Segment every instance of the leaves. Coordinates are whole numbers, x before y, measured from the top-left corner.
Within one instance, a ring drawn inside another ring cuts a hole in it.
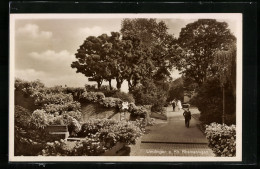
[[[236,126],[234,125],[226,126],[228,125],[223,125],[216,123],[211,123],[210,125],[206,125],[206,131],[205,129],[206,136],[209,141],[209,145],[213,150],[217,156],[224,156],[231,157],[236,155]]]
[[[183,69],[182,73],[186,76],[192,78],[196,83],[201,84],[205,81],[205,78],[214,75],[216,70],[214,70],[213,66],[214,54],[218,51],[224,49],[228,45],[236,41],[236,39],[229,29],[227,23],[223,22],[219,22],[214,19],[199,19],[199,20],[189,24],[181,30],[180,35],[178,39],[178,43],[183,52],[179,55],[179,59],[174,61],[178,62],[176,65],[180,70]]]

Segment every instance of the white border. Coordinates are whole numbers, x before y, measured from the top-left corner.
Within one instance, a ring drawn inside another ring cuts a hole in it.
[[[91,162],[89,161],[123,162],[132,161],[141,162],[207,162],[238,161],[242,161],[242,13],[191,13],[181,14],[175,13],[177,14],[10,14],[10,49],[9,64],[10,68],[9,73],[9,141],[9,162],[44,162],[65,161],[67,162],[72,161]],[[227,19],[236,21],[237,27],[237,68],[236,107],[236,129],[237,133],[236,144],[236,157],[187,157],[165,156],[127,156],[129,157],[121,156],[74,156],[68,157],[46,156],[14,156],[14,94],[15,60],[15,21],[19,19],[86,19],[89,18],[143,18],[186,19],[206,19],[204,18],[211,19],[209,18],[218,19]]]

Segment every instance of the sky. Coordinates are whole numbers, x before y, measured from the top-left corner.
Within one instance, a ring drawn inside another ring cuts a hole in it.
[[[97,84],[94,82],[88,82],[87,77],[80,73],[76,73],[76,69],[72,69],[70,65],[75,60],[75,54],[80,46],[88,36],[97,36],[106,33],[110,36],[110,32],[115,31],[119,32],[120,30],[122,18],[65,18],[39,18],[35,17],[31,18],[22,17],[14,20],[14,32],[10,32],[14,34],[14,51],[15,77],[25,80],[32,81],[38,79],[40,79],[46,86],[65,85],[73,87],[82,87],[86,84]],[[191,23],[197,20],[197,18],[186,18],[182,19],[176,18],[160,18],[157,20],[163,20],[169,28],[168,32],[176,37],[178,37],[182,27],[184,27],[189,23]],[[236,35],[236,22],[231,19],[221,19],[220,17],[219,21],[224,21],[228,23],[231,31]],[[181,76],[177,70],[173,70],[172,74],[173,80]],[[128,90],[127,82],[124,82],[121,90],[127,92]],[[115,82],[111,83],[115,86]]]

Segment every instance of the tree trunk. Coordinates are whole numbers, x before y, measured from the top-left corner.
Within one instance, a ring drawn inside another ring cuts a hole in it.
[[[223,109],[222,120],[222,124],[226,123],[225,122],[225,86],[224,84],[222,88],[223,90]]]
[[[97,82],[98,86],[98,89],[100,89],[102,84],[102,80],[98,80]]]
[[[131,80],[128,80],[128,86],[129,92],[131,92],[133,87],[132,82],[131,84]]]
[[[121,80],[118,78],[116,78],[117,85],[116,85],[118,90],[120,91],[123,80]]]
[[[109,80],[109,85],[111,91],[112,89],[112,87],[111,80]]]

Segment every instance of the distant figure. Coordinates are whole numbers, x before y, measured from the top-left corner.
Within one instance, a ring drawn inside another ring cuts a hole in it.
[[[182,105],[180,100],[177,101],[178,110],[180,111],[182,109]]]
[[[173,111],[175,111],[176,103],[175,99],[171,102],[173,109]]]
[[[185,125],[188,129],[189,127],[189,126],[191,118],[191,111],[190,113],[189,108],[188,108],[185,110],[184,111],[183,115],[185,119]]]

